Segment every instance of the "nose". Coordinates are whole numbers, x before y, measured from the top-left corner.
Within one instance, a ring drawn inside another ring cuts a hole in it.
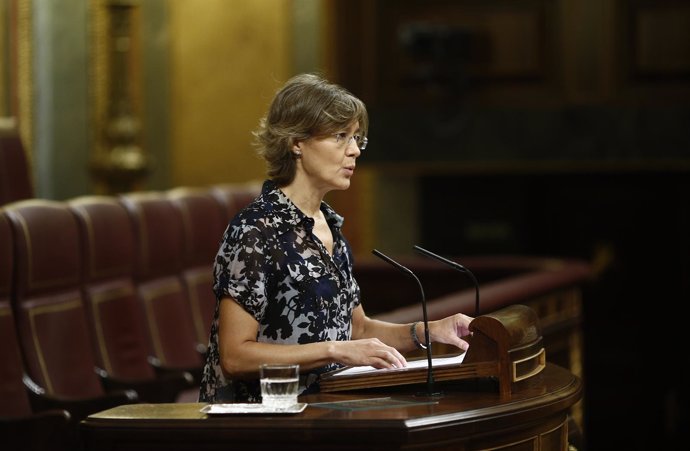
[[[357,156],[361,155],[361,150],[358,145],[353,135],[348,141],[347,146],[347,153],[353,155],[357,157]]]

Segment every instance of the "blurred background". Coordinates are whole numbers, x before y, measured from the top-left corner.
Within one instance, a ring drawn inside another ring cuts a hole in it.
[[[80,195],[262,180],[265,168],[251,150],[251,134],[277,87],[297,72],[319,72],[364,99],[370,111],[370,144],[360,159],[350,191],[335,193],[328,200],[346,217],[345,230],[359,258],[369,258],[372,247],[394,254],[410,254],[415,243],[445,255],[521,254],[581,258],[591,263],[596,278],[584,295],[586,449],[675,449],[688,425],[688,352],[683,348],[684,308],[690,297],[690,0],[0,0],[0,117],[17,124],[28,155],[37,197],[63,200]]]

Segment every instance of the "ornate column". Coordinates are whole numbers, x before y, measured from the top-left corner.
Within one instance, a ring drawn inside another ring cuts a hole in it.
[[[107,52],[106,69],[101,75],[107,77],[106,86],[103,90],[107,97],[105,104],[105,120],[96,119],[96,147],[91,163],[91,169],[100,191],[112,194],[131,191],[139,189],[151,169],[151,160],[141,145],[141,121],[133,106],[132,80],[133,76],[132,64],[132,45],[133,39],[131,31],[132,13],[139,3],[135,0],[105,0],[107,14],[104,21],[107,29],[105,51]]]

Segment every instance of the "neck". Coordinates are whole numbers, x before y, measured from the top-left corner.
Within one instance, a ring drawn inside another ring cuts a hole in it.
[[[298,186],[294,182],[280,189],[305,215],[312,217],[317,217],[320,213],[320,208],[323,196],[315,190]]]

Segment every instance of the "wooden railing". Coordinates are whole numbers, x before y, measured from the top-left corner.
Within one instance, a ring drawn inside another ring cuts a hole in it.
[[[588,263],[580,260],[516,255],[449,257],[472,272],[479,284],[479,314],[489,313],[513,304],[523,304],[532,308],[537,314],[543,334],[547,361],[560,365],[584,380],[583,367],[583,290],[590,282],[592,271]],[[387,263],[379,260],[366,258],[355,265],[355,275],[361,288],[364,307],[368,315],[377,319],[401,323],[416,321],[422,318],[421,294],[415,281]],[[434,320],[459,312],[473,316],[475,312],[476,291],[470,277],[450,267],[421,256],[395,258],[418,276],[424,289],[429,320]],[[572,408],[571,415],[579,427],[583,426],[583,399]],[[432,348],[435,356],[458,351],[435,343]]]

